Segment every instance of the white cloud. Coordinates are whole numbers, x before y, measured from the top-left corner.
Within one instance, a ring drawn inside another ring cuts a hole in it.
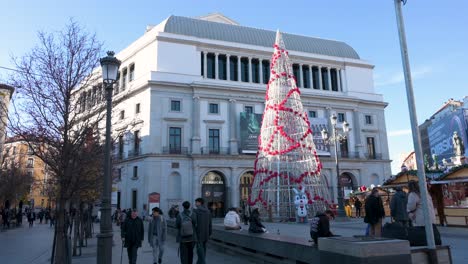
[[[412,131],[410,130],[412,129],[404,129],[402,130],[398,130],[390,131],[388,132],[388,136],[391,137],[401,136],[410,135]]]
[[[398,84],[403,83],[404,83],[404,76],[402,71],[398,71],[391,74],[386,75],[382,74],[375,74],[375,83],[376,87],[378,87]],[[422,67],[416,67],[416,69],[411,71],[411,75],[413,80],[419,79],[424,77],[432,73],[433,73],[433,71],[432,67],[428,66],[424,66]],[[386,79],[385,76],[389,76]]]

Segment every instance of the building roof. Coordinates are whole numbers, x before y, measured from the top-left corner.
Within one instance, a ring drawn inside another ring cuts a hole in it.
[[[164,32],[206,39],[225,41],[265,47],[271,47],[274,45],[276,32],[268,30],[254,28],[230,24],[214,22],[205,20],[178,16],[170,16],[166,21],[164,28]],[[361,59],[356,51],[350,46],[344,42],[284,33],[283,38],[286,46],[289,50],[338,57],[356,59]]]

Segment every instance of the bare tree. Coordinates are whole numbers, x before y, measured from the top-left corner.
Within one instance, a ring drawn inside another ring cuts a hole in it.
[[[11,76],[11,84],[18,89],[17,95],[13,100],[13,113],[9,118],[9,131],[28,143],[33,150],[35,155],[41,159],[52,172],[56,185],[56,220],[55,251],[54,263],[69,263],[71,259],[69,255],[70,243],[66,221],[66,209],[70,207],[75,199],[91,189],[96,192],[97,182],[89,183],[88,179],[97,180],[98,177],[89,177],[88,171],[83,167],[89,165],[89,160],[98,161],[94,165],[100,168],[100,151],[88,151],[88,142],[90,131],[99,131],[99,124],[104,116],[101,107],[96,100],[84,110],[77,89],[91,87],[98,83],[98,75],[94,70],[99,64],[99,57],[102,52],[102,45],[96,38],[95,34],[90,34],[73,20],[61,31],[53,33],[38,32],[39,44],[23,57],[14,59],[18,73]]]

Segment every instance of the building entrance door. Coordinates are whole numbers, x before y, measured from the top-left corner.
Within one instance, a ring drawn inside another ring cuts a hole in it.
[[[206,205],[211,212],[213,217],[217,218],[224,217],[225,213],[226,195],[226,191],[224,177],[220,172],[210,171],[203,177],[202,184],[202,195],[205,201]]]

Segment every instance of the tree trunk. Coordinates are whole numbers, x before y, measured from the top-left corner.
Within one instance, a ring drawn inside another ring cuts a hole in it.
[[[77,256],[77,251],[79,232],[79,211],[76,211],[72,219],[73,223],[74,221],[73,227],[74,225],[73,234],[73,256]]]
[[[56,223],[57,227],[56,239],[55,248],[55,259],[54,264],[70,264],[68,255],[69,255],[67,246],[68,242],[68,237],[66,223],[66,218],[65,209],[67,202],[65,198],[60,198],[57,207]]]

